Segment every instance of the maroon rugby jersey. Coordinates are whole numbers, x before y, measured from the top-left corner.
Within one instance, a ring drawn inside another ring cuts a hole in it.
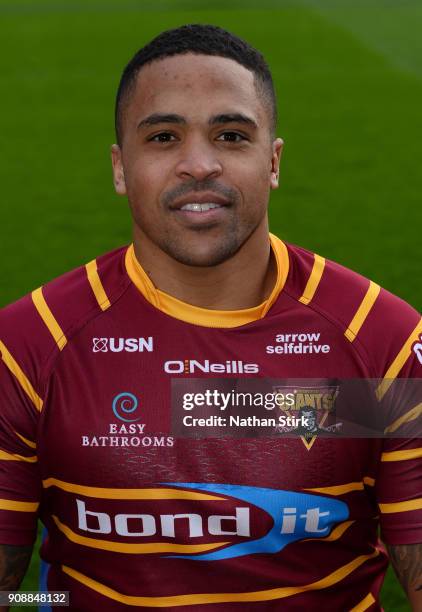
[[[378,526],[387,544],[406,544],[422,542],[421,448],[418,439],[387,439],[300,437],[177,437],[172,429],[171,387],[189,378],[186,388],[204,379],[230,385],[230,379],[319,379],[322,387],[308,391],[305,406],[312,404],[320,423],[333,399],[330,378],[381,378],[380,394],[387,398],[393,378],[422,377],[422,325],[420,315],[404,302],[368,280],[332,262],[270,236],[279,276],[270,298],[258,307],[238,312],[210,311],[183,303],[155,289],[136,260],[133,247],[118,249],[45,285],[0,312],[0,544],[32,545],[39,516],[49,532],[41,548],[49,590],[70,590],[71,609],[83,611],[137,608],[192,610],[379,610],[378,595],[387,564],[387,556],[378,538]],[[422,412],[420,403],[390,426],[396,429]]]

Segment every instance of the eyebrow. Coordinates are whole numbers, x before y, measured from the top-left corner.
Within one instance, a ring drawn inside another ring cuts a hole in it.
[[[172,114],[154,113],[141,120],[138,125],[138,129],[144,127],[148,127],[164,123],[169,123],[182,125],[186,125],[187,121],[183,116],[176,114]],[[209,125],[214,125],[230,123],[242,123],[254,128],[258,127],[257,123],[250,117],[241,113],[226,113],[217,115],[211,117],[209,121]]]
[[[230,123],[240,123],[248,125],[254,128],[258,127],[257,123],[252,118],[245,115],[241,113],[228,113],[224,114],[220,114],[210,118],[209,124],[212,125]]]
[[[139,122],[138,128],[143,127],[147,127],[152,126],[163,123],[167,123],[186,124],[186,120],[182,116],[175,114],[167,114],[155,113],[148,116]]]

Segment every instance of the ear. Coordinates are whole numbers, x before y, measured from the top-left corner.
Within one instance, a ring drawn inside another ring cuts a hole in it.
[[[280,138],[278,138],[273,141],[272,146],[271,168],[271,172],[270,183],[271,189],[277,189],[279,185],[279,170],[280,162],[284,144],[283,140]]]
[[[115,188],[117,194],[121,195],[125,195],[127,194],[122,158],[122,153],[120,148],[117,144],[113,144],[111,148],[111,154],[113,173],[113,180]]]

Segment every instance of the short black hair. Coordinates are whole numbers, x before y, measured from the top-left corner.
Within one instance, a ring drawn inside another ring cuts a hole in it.
[[[115,108],[115,125],[117,141],[120,146],[122,139],[122,119],[125,105],[135,86],[138,73],[143,66],[156,60],[180,54],[192,53],[224,57],[234,60],[249,70],[253,72],[257,89],[263,96],[269,107],[272,131],[274,134],[277,120],[277,107],[274,86],[270,70],[262,54],[242,39],[218,26],[198,24],[188,24],[175,29],[164,31],[137,52],[124,69],[117,92]]]

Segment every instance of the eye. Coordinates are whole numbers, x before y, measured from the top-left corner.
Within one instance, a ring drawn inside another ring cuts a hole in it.
[[[237,132],[231,131],[227,131],[223,133],[216,139],[225,142],[239,143],[248,139],[243,135]]]
[[[163,143],[172,142],[175,140],[175,136],[172,134],[168,132],[161,132],[149,138],[148,141],[153,142],[158,142]]]

